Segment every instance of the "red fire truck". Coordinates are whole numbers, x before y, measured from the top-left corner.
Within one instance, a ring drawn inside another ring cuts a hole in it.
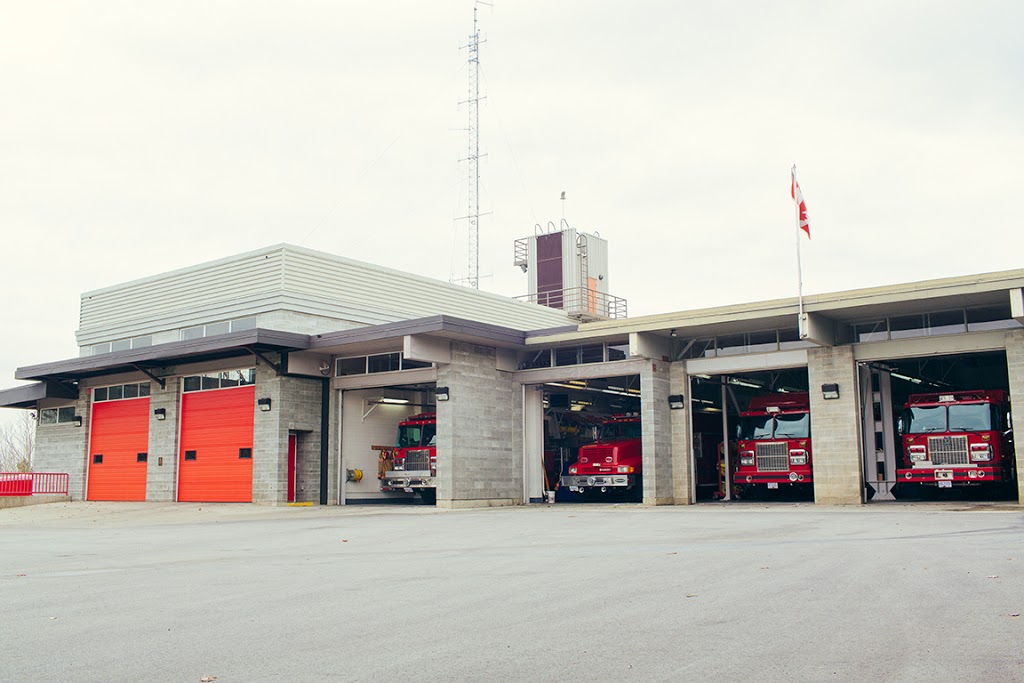
[[[373,447],[380,451],[378,471],[382,491],[402,491],[419,493],[424,503],[434,504],[436,500],[436,413],[421,413],[399,423],[396,445],[394,448]]]
[[[751,398],[747,411],[741,412],[737,444],[737,465],[733,477],[734,484],[747,487],[748,495],[761,489],[779,489],[780,485],[791,489],[809,488],[812,483],[810,414],[808,393],[779,393]]]
[[[946,488],[991,484],[995,487],[1012,483],[1015,478],[1015,458],[1009,400],[1004,390],[977,390],[909,395],[899,422],[903,448],[903,468],[896,471],[900,484],[921,484],[929,487]]]
[[[598,440],[580,448],[577,462],[569,467],[568,474],[562,477],[560,484],[591,499],[616,494],[642,501],[642,434],[640,417],[636,415],[621,415],[602,421]]]

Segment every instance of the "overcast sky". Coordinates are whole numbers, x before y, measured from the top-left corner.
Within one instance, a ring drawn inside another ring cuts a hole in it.
[[[1022,267],[1022,187],[1024,179],[1024,6],[1019,1],[671,2],[496,0],[494,8],[481,6],[481,174],[481,287],[511,296],[526,293],[526,278],[512,263],[514,239],[559,218],[610,240],[610,291],[627,299],[631,316],[796,295],[795,214],[789,196],[789,168],[795,162],[807,202],[813,239],[803,242],[805,294]],[[466,276],[466,189],[466,140],[467,40],[472,28],[472,0],[387,3],[105,0],[101,2],[8,2],[0,28],[0,215],[2,223],[0,387],[14,386],[15,367],[77,356],[75,337],[80,292],[285,241],[445,280]]]

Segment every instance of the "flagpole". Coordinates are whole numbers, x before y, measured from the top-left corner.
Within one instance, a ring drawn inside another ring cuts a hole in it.
[[[800,204],[794,201],[796,231],[795,229],[798,273],[798,320],[801,324],[803,319],[802,274],[802,267],[800,245]],[[791,170],[791,187],[795,187],[795,163]]]

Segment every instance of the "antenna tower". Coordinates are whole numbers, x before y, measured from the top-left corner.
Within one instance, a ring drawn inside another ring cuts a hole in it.
[[[491,4],[477,0],[473,8],[473,32],[469,38],[469,43],[464,47],[468,48],[468,96],[466,102],[468,106],[468,151],[466,159],[468,163],[468,212],[466,217],[468,221],[468,271],[466,279],[468,286],[479,290],[479,222],[480,218],[479,195],[480,176],[479,171],[479,103],[481,99],[479,92],[479,46],[481,42],[477,25],[477,14],[478,4]]]

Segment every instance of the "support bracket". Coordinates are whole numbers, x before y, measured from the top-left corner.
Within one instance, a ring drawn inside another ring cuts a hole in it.
[[[148,377],[155,382],[159,384],[161,389],[166,389],[166,380],[163,378],[156,375],[148,369],[138,364],[133,363],[131,366]]]
[[[265,363],[272,368],[277,376],[281,376],[282,372],[282,368],[280,364],[272,361],[265,355],[253,347],[251,346],[244,347],[257,358]]]

